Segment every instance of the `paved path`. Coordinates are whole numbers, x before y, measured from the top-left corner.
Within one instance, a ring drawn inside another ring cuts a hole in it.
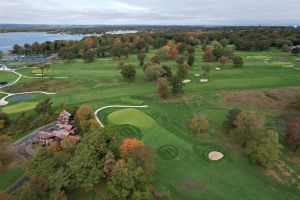
[[[28,135],[20,139],[9,146],[9,149],[21,157],[26,160],[29,160],[33,155],[33,151],[29,151],[31,148],[32,143],[37,141],[38,140],[36,136],[39,131],[46,130],[54,126],[56,122],[53,122],[37,129]],[[27,176],[23,176],[19,178],[15,183],[5,190],[6,193],[11,194],[15,192],[24,184],[29,180],[29,177]]]
[[[40,91],[20,92],[22,93],[13,93],[1,92],[0,90],[0,93],[5,94],[6,94],[6,96],[0,99],[0,106],[3,106],[8,104],[9,102],[5,100],[8,98],[15,95],[26,94],[30,94],[37,93],[50,95],[55,94],[57,93],[51,93]],[[6,70],[6,72],[8,72],[15,73],[18,77],[14,82],[7,84],[3,86],[0,86],[0,89],[3,88],[14,85],[15,84],[23,77],[23,78],[40,79],[48,78],[48,79],[52,78],[57,79],[65,79],[69,77],[31,77],[23,75],[13,70]]]
[[[97,121],[101,127],[104,127],[104,125],[100,120],[98,117],[98,113],[103,110],[109,108],[144,108],[148,107],[148,105],[138,106],[122,105],[112,105],[108,106],[102,107],[98,109],[94,112],[94,116]]]

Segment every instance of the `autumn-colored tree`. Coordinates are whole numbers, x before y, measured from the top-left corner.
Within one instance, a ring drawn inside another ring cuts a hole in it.
[[[228,61],[228,57],[224,56],[223,55],[220,59],[219,57],[219,62],[222,66],[225,65]]]
[[[10,200],[11,198],[12,197],[8,194],[4,192],[0,192],[0,200]]]
[[[78,142],[79,142],[80,138],[75,136],[69,136],[65,138],[61,141],[61,142],[60,146],[63,151],[70,152],[74,152],[75,149]]]
[[[90,131],[94,117],[92,109],[89,105],[81,105],[77,110],[75,116],[75,120],[78,126],[81,131],[86,132]]]
[[[202,66],[202,69],[205,73],[209,73],[211,68],[211,66],[207,63],[206,63]]]
[[[176,62],[179,66],[180,65],[184,64],[184,60],[185,60],[184,56],[179,56],[176,58]]]
[[[138,149],[144,147],[144,143],[141,141],[137,139],[133,138],[134,139],[125,139],[120,147],[120,153],[123,158],[126,158],[129,154],[130,156],[130,152],[136,149]]]
[[[283,44],[282,49],[283,52],[289,52],[290,50],[289,45],[287,44]]]
[[[118,63],[119,69],[122,69],[123,65],[124,67],[125,61],[123,60],[119,60]]]
[[[246,153],[250,158],[250,160],[254,163],[256,163],[264,167],[271,168],[278,161],[281,154],[281,151],[283,147],[279,142],[279,138],[278,133],[272,130],[269,130],[265,135],[257,139],[257,140],[250,141],[246,148]]]
[[[209,127],[209,123],[207,118],[206,118],[205,114],[201,113],[196,114],[192,119],[191,122],[190,127],[199,134],[207,133],[206,132],[206,131]]]
[[[286,129],[285,138],[286,138],[286,142],[291,145],[295,145],[295,147],[294,151],[295,153],[298,149],[300,145],[300,117],[297,117],[288,122]]]
[[[105,156],[103,171],[104,173],[104,177],[108,177],[110,176],[112,171],[114,167],[116,162],[115,157],[113,153],[114,152],[108,151],[106,155]]]
[[[55,152],[57,152],[61,150],[60,144],[56,141],[52,141],[49,146],[48,148],[52,151]]]
[[[138,166],[133,160],[129,158],[128,160],[121,159],[117,161],[115,166],[108,181],[108,189],[112,196],[112,199],[117,200],[141,200],[139,199],[148,200],[154,199],[149,190],[150,184],[149,178],[142,168]]]
[[[202,57],[203,61],[206,62],[211,62],[215,60],[215,57],[212,50],[210,49],[208,49],[208,51],[207,49]]]
[[[160,64],[161,60],[161,57],[158,55],[156,55],[152,57],[151,60],[152,63]]]
[[[6,128],[9,124],[9,118],[7,114],[3,112],[0,112],[0,122],[1,120],[0,129],[1,132],[1,128],[2,129]]]
[[[30,180],[26,185],[22,192],[20,194],[20,198],[18,199],[27,200],[48,200],[50,195],[49,195],[50,190],[49,185],[46,179],[37,176],[33,176]]]
[[[255,113],[256,112],[240,112],[237,117],[234,123],[234,125],[237,127],[234,129],[234,133],[240,141],[242,145],[243,148],[245,148],[248,142],[254,139],[257,137],[264,126],[265,118],[263,115]]]
[[[130,156],[137,164],[143,168],[146,173],[151,174],[152,174],[155,169],[155,165],[154,161],[155,161],[154,157],[155,151],[151,146],[147,145],[144,146],[139,148],[134,149],[130,152]]]
[[[148,64],[145,70],[144,77],[145,75],[145,80],[148,81],[157,81],[158,78],[162,76],[163,76],[164,72],[164,71],[161,65],[159,64],[154,63],[150,63],[149,66]]]
[[[157,84],[158,86],[158,92],[159,96],[163,98],[167,98],[169,94],[168,83],[167,79],[163,77],[159,77],[161,78],[158,78]]]

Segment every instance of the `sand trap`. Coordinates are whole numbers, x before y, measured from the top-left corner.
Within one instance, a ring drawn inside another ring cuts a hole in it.
[[[221,70],[221,68],[217,67],[216,66],[216,70]]]
[[[282,65],[283,67],[290,68],[294,67],[294,65]]]
[[[199,74],[195,74],[196,77],[199,77],[201,75]]]
[[[189,83],[192,81],[188,79],[186,79],[182,81],[182,83],[186,83],[184,84]]]
[[[208,82],[208,79],[200,79],[200,82],[203,83]]]
[[[216,151],[213,151],[209,153],[208,156],[210,160],[216,161],[221,159],[225,156],[220,152]]]
[[[44,74],[35,74],[35,76],[42,76]]]

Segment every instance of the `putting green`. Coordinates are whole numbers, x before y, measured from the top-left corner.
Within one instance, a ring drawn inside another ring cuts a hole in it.
[[[114,112],[108,115],[108,120],[112,123],[118,125],[123,125],[127,124],[135,126],[141,129],[142,130],[146,130],[150,128],[156,124],[156,123],[151,117],[144,113],[136,109],[130,108],[128,109],[124,109],[117,111]]]
[[[25,102],[27,103],[22,103],[9,106],[7,106],[1,109],[1,111],[6,112],[4,113],[10,114],[22,112],[34,109],[37,104],[37,102]]]

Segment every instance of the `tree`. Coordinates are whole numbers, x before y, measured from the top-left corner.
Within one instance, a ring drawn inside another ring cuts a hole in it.
[[[144,65],[144,61],[146,57],[146,54],[142,53],[139,53],[137,57],[139,61],[140,66],[143,66]]]
[[[161,57],[157,55],[156,55],[152,57],[151,60],[152,63],[160,64],[161,60]]]
[[[172,69],[169,67],[165,65],[162,66],[163,71],[163,75],[161,76],[168,78],[172,77]]]
[[[255,141],[250,142],[246,149],[246,153],[250,158],[250,159],[253,163],[257,163],[264,167],[270,168],[273,167],[276,162],[279,158],[281,154],[281,150],[283,147],[279,142],[279,138],[278,133],[272,130],[268,130],[267,134]]]
[[[63,151],[73,153],[79,141],[79,137],[73,136],[69,136],[65,138],[61,141],[60,146]]]
[[[121,73],[123,77],[126,81],[133,81],[135,78],[136,73],[135,66],[131,64],[129,64],[124,66],[123,66],[121,70]]]
[[[152,147],[148,145],[144,145],[143,147],[137,148],[131,150],[129,155],[137,164],[143,168],[145,172],[149,174],[149,175],[153,173],[155,169],[155,162],[154,164],[155,158],[154,160],[155,151]]]
[[[208,120],[204,114],[203,113],[199,113],[192,118],[190,126],[192,130],[196,131],[199,134],[205,134],[207,129],[209,128],[209,124]]]
[[[137,139],[133,138],[134,139],[125,139],[120,147],[120,153],[123,158],[126,158],[129,154],[130,156],[131,151],[132,151],[136,149],[142,148],[144,145],[145,144],[141,141]]]
[[[182,64],[178,67],[177,71],[177,75],[181,78],[183,79],[184,78],[187,76],[189,66],[186,64]]]
[[[144,76],[145,74],[145,80],[150,81],[158,81],[156,80],[164,74],[164,71],[161,65],[159,64],[153,63],[149,65],[148,66],[145,70]]]
[[[38,66],[41,71],[42,77],[43,79],[44,75],[45,70],[49,70],[50,66],[45,64],[44,65],[40,65]]]
[[[63,191],[57,191],[54,195],[54,196],[53,200],[68,200],[68,198],[65,192]]]
[[[237,117],[234,123],[236,127],[234,130],[234,134],[236,135],[237,139],[239,139],[241,143],[243,148],[245,148],[248,142],[257,138],[264,125],[265,118],[263,115],[254,113],[255,112],[240,112]]]
[[[148,188],[150,184],[147,177],[142,168],[138,166],[132,159],[125,160],[121,159],[122,160],[118,160],[109,178],[108,183],[108,188],[111,194],[112,199],[119,200],[139,200],[137,199],[149,200],[153,199],[150,192],[147,188]]]
[[[204,72],[209,73],[210,72],[211,66],[207,63],[205,63],[202,67],[202,69]]]
[[[0,111],[0,122],[1,120],[0,126],[0,130],[6,128],[9,124],[10,123],[8,115],[5,113]]]
[[[5,165],[6,165],[10,156],[8,153],[7,148],[8,147],[10,138],[6,135],[0,135],[0,172],[5,169]]]
[[[44,114],[49,114],[52,106],[52,103],[50,98],[47,98],[47,99],[41,102],[36,105],[35,110],[39,115]]]
[[[300,54],[300,47],[294,47],[292,50],[292,54],[296,55]]]
[[[180,65],[184,64],[184,56],[178,56],[176,60],[176,62],[179,66]]]
[[[82,55],[83,60],[87,63],[89,62],[93,62],[95,59],[95,55],[93,51],[91,50],[87,50],[83,52]]]
[[[4,54],[1,50],[0,53],[0,61],[4,56]]]
[[[223,48],[227,48],[225,47],[229,44],[229,40],[225,39],[223,39],[220,41],[220,45],[221,44]]]
[[[298,95],[293,99],[289,102],[287,107],[289,108],[297,111],[300,112],[300,94]],[[1,113],[0,115],[0,120],[1,118]]]
[[[300,145],[300,117],[297,117],[288,122],[286,129],[285,138],[287,143],[291,145],[295,145],[294,153],[295,152],[296,152]]]
[[[202,60],[205,62],[211,62],[215,60],[215,57],[212,50],[208,49],[208,51],[207,49],[202,57]]]
[[[219,58],[219,62],[222,66],[226,64],[228,61],[228,57],[224,56],[223,56]]]
[[[118,128],[112,127],[106,127],[100,129],[96,132],[90,134],[86,134],[83,139],[83,142],[78,145],[74,153],[74,155],[68,163],[72,180],[71,184],[78,187],[82,187],[87,189],[91,189],[93,185],[99,182],[100,178],[104,176],[104,167],[105,157],[108,151],[116,152],[118,146],[120,142],[120,133]]]
[[[241,110],[237,109],[231,109],[228,113],[224,122],[223,121],[223,126],[227,132],[228,132],[235,129],[236,128],[237,128],[236,124],[235,123],[235,119],[236,121],[237,117],[241,112]]]
[[[194,64],[195,58],[194,54],[190,54],[189,53],[188,58],[187,64],[192,67]]]
[[[22,192],[20,194],[20,198],[18,199],[27,200],[48,200],[50,196],[50,190],[49,185],[46,179],[37,176],[33,176],[30,180],[26,185]]]
[[[282,49],[283,52],[289,52],[290,50],[289,45],[287,44],[283,44]]]
[[[106,155],[105,156],[104,166],[103,170],[104,174],[105,177],[109,177],[110,176],[113,169],[116,163],[115,157],[113,153],[114,152],[108,151]]]
[[[244,61],[242,57],[240,56],[235,56],[233,59],[234,66],[239,68],[242,67],[243,67],[244,63]]]
[[[163,77],[161,77],[160,78],[159,77],[157,82],[158,88],[158,93],[160,97],[164,98],[164,99],[168,97],[169,94],[168,83],[167,79]]]
[[[183,92],[182,86],[183,87],[182,79],[178,76],[174,76],[170,79],[170,83],[172,88],[171,90],[174,95],[177,95]]]

